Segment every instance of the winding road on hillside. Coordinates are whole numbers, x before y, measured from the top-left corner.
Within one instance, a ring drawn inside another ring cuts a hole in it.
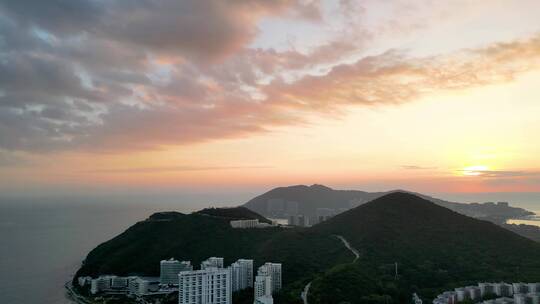
[[[349,242],[343,236],[339,235],[335,235],[344,245],[347,249],[353,253],[355,257],[351,263],[353,263],[357,261],[360,255],[358,251],[358,250],[351,246]],[[304,288],[303,292],[301,292],[301,300],[302,298],[304,304],[308,304],[308,296],[311,285],[313,281],[310,281]]]
[[[353,247],[350,244],[344,237],[340,235],[336,235],[337,238],[341,240],[345,247],[355,255],[355,257],[353,261],[351,262],[353,263],[357,261],[359,257],[360,256],[358,251]]]

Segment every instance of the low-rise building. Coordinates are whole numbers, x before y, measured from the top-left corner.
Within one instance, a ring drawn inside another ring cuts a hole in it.
[[[80,276],[82,277],[78,277],[77,281],[79,286],[83,287],[87,285],[91,284],[92,278],[89,276]]]
[[[275,223],[269,224],[270,223],[261,222],[260,223],[258,219],[253,219],[249,220],[236,220],[230,221],[230,224],[232,228],[244,229],[259,228],[265,228],[272,227],[276,225]]]
[[[446,291],[441,294],[435,299],[434,298],[433,304],[456,304],[457,302],[457,293],[453,291]]]
[[[455,304],[463,301],[470,300],[473,302],[478,303],[484,298],[488,296],[497,296],[497,298],[483,301],[482,304],[540,304],[540,293],[536,291],[540,289],[540,283],[515,283],[509,284],[504,282],[498,283],[489,283],[483,282],[478,284],[478,286],[471,286],[455,288],[455,291],[447,291],[440,294],[433,300],[433,304]]]
[[[486,283],[482,282],[484,283],[479,283],[478,285],[481,291],[481,296],[484,297],[487,295],[494,294],[495,294],[495,289],[492,283]]]
[[[123,277],[113,276],[111,279],[111,289],[127,289],[128,285],[128,277]]]
[[[211,257],[201,263],[201,270],[204,270],[208,268],[223,268],[224,266],[224,259],[221,257]]]
[[[129,282],[129,293],[136,296],[141,296],[149,294],[153,292],[157,292],[159,289],[160,278],[154,277],[139,277],[133,276],[135,277],[130,277]]]
[[[469,290],[470,299],[474,302],[475,302],[479,301],[482,297],[480,288],[477,286],[467,286],[469,287],[465,287]]]
[[[193,268],[190,261],[179,261],[172,258],[168,260],[162,260],[160,263],[160,283],[167,285],[178,285],[178,274],[182,271],[186,271],[193,270]]]
[[[508,283],[500,282],[502,283],[497,283],[493,284],[495,294],[500,297],[509,297],[513,296],[513,286],[510,284],[506,284]]]
[[[528,291],[528,284],[527,284],[520,282],[518,283],[512,283],[513,289],[514,294],[527,293]]]
[[[528,293],[535,293],[540,292],[540,283],[530,283],[526,284],[528,285]]]
[[[500,297],[502,298],[499,298],[488,300],[481,302],[484,304],[513,304],[514,302],[512,298],[504,297]]]
[[[257,219],[252,219],[248,220],[236,220],[230,221],[230,224],[232,228],[257,228],[258,223],[259,225],[259,220]]]
[[[457,295],[458,302],[463,302],[461,301],[469,300],[470,298],[469,291],[465,288],[461,287],[463,288],[456,288],[455,291]]]
[[[92,294],[96,294],[102,292],[111,288],[111,279],[116,276],[109,275],[106,275],[102,276],[97,277],[99,278],[93,279],[91,281],[91,286],[90,291]]]

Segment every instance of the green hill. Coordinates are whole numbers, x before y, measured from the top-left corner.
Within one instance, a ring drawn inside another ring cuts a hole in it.
[[[238,214],[223,210],[207,209],[208,210],[186,215],[174,212],[156,213],[144,221],[138,222],[123,233],[93,249],[86,258],[76,277],[89,275],[94,277],[102,274],[159,276],[159,261],[173,257],[180,260],[190,260],[197,269],[200,262],[211,256],[223,257],[227,265],[240,258],[254,258],[256,267],[268,261],[284,263],[283,280],[285,287],[281,296],[288,303],[298,301],[298,295],[305,282],[313,278],[314,274],[322,272],[332,266],[350,260],[350,254],[340,245],[340,241],[329,235],[313,232],[307,229],[266,228],[262,229],[234,229],[229,226],[230,218],[223,216],[226,214],[236,219]],[[235,210],[244,214],[243,208]]]
[[[387,195],[339,215],[311,229],[320,233],[337,234],[344,236],[360,253],[361,257],[355,265],[345,265],[334,269],[314,282],[312,286],[312,303],[338,303],[346,300],[352,303],[386,301],[385,294],[404,300],[409,298],[412,291],[418,291],[421,296],[431,297],[443,287],[456,287],[480,281],[518,280],[527,281],[536,281],[540,279],[540,244],[517,235],[490,222],[477,220],[457,213],[414,195],[400,192],[396,192]],[[338,287],[343,291],[330,296],[326,290],[332,290]],[[395,280],[395,262],[397,262],[399,279]],[[362,289],[353,288],[364,285]]]
[[[493,224],[464,216],[414,195],[397,191],[338,215],[327,221],[310,228],[232,229],[229,224],[230,219],[259,217],[241,208],[221,209],[208,209],[188,215],[174,212],[155,214],[131,227],[123,233],[91,251],[77,275],[118,274],[159,275],[159,260],[172,257],[183,260],[191,260],[194,265],[211,256],[223,256],[227,265],[239,258],[254,258],[256,266],[268,261],[283,263],[283,294],[276,296],[276,303],[298,303],[300,292],[306,283],[313,280],[309,303],[408,303],[413,290],[425,298],[431,297],[441,290],[487,280],[540,281],[540,245]],[[353,256],[335,235],[344,236],[362,255],[352,264]],[[397,261],[399,278],[395,280],[394,265]]]

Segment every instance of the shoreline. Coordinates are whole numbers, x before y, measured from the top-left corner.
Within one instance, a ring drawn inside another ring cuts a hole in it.
[[[70,300],[74,303],[81,304],[92,304],[96,303],[92,301],[81,295],[73,288],[72,281],[69,281],[64,284],[64,286],[67,292],[66,293],[66,299]]]
[[[506,219],[505,224],[523,225],[527,225],[540,227],[540,212],[536,211],[530,211],[534,213],[534,215],[522,216],[522,217]]]

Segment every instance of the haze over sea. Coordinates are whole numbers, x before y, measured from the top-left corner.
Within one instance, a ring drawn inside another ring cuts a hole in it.
[[[88,252],[96,246],[120,233],[137,221],[144,219],[154,212],[169,210],[188,212],[208,206],[224,206],[246,201],[253,196],[253,193],[228,193],[224,195],[213,194],[205,195],[164,196],[96,198],[34,198],[30,199],[0,198],[0,238],[2,242],[0,253],[0,288],[1,302],[5,304],[31,304],[46,303],[57,304],[72,303],[65,296],[64,283],[70,279]],[[466,202],[509,201],[512,205],[540,213],[540,193],[483,193],[481,194],[432,194],[437,197],[454,201]]]

